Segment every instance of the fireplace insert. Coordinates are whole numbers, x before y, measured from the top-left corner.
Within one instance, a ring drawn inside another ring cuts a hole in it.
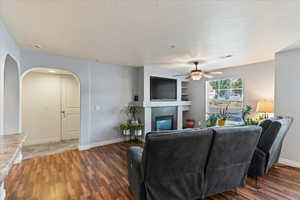
[[[174,122],[173,115],[170,115],[166,116],[161,116],[155,117],[155,129],[156,131],[173,130],[174,128],[173,124]]]

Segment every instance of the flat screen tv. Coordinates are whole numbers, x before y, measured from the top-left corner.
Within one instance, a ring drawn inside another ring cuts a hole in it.
[[[170,79],[166,78],[156,77],[151,76],[150,79],[150,100],[153,101],[176,101],[177,99],[177,80],[175,79]]]

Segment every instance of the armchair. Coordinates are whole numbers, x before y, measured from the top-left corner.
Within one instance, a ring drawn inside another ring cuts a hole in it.
[[[268,119],[263,121],[259,124],[263,130],[256,149],[249,169],[248,174],[251,177],[257,178],[258,176],[262,176],[266,175],[271,167],[278,162],[280,155],[283,142],[286,135],[293,121],[292,117],[286,117],[282,118],[276,117],[278,118]]]

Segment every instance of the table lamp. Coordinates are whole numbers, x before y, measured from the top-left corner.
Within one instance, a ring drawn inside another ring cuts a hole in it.
[[[269,100],[262,100],[258,101],[257,105],[257,109],[255,110],[259,113],[263,113],[264,114],[263,116],[265,119],[269,117],[268,115],[269,113],[273,113],[274,111],[274,106],[273,101]]]

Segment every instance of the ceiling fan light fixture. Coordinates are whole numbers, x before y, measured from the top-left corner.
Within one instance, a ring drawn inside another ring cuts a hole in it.
[[[191,76],[192,80],[200,80],[202,77],[202,72],[197,70],[191,72]]]

